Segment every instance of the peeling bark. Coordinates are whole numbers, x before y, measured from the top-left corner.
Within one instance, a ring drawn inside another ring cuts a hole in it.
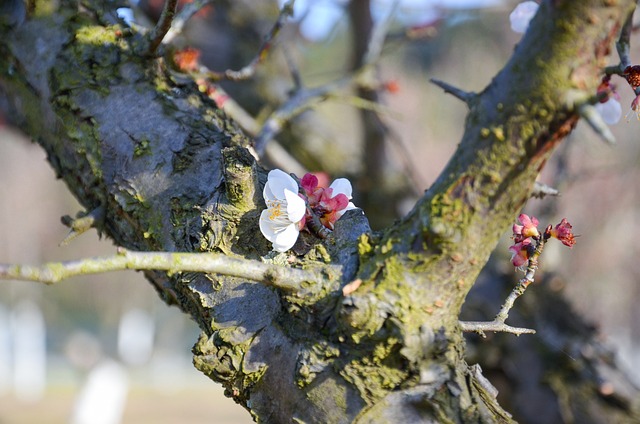
[[[162,298],[191,315],[204,331],[193,349],[195,366],[227,389],[227,393],[262,422],[434,422],[477,423],[512,422],[511,416],[499,406],[492,388],[477,370],[464,363],[464,342],[457,323],[460,307],[499,238],[529,196],[536,176],[558,143],[572,130],[578,119],[575,101],[595,93],[606,54],[635,1],[546,1],[510,61],[483,92],[471,99],[462,142],[441,176],[405,218],[379,235],[371,232],[363,213],[351,212],[338,222],[333,236],[324,242],[306,234],[295,248],[295,260],[269,254],[270,245],[259,235],[258,216],[264,204],[260,194],[267,174],[245,150],[250,141],[192,84],[176,78],[163,59],[139,54],[147,43],[143,36],[119,25],[112,10],[104,10],[103,2],[85,0],[81,9],[66,1],[52,14],[0,27],[0,92],[6,116],[46,150],[52,167],[87,210],[105,208],[103,231],[120,246],[133,250],[211,251],[249,260],[265,260],[324,273],[325,285],[309,287],[308,296],[293,295],[236,278],[190,273],[173,274],[151,271],[145,273]],[[363,283],[352,293],[343,297],[341,288],[358,277]]]

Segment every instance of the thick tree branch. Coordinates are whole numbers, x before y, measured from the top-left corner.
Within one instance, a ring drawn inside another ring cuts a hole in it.
[[[545,1],[510,61],[485,90],[470,100],[463,140],[442,174],[406,217],[380,235],[372,234],[363,216],[352,216],[338,220],[334,233],[324,241],[305,233],[290,258],[279,266],[301,268],[310,273],[335,265],[341,272],[317,278],[326,284],[316,296],[298,296],[241,278],[215,275],[213,280],[199,273],[146,272],[161,296],[191,315],[204,331],[194,350],[196,366],[228,389],[233,398],[266,422],[368,422],[384,417],[408,417],[426,422],[510,422],[510,418],[465,364],[458,316],[462,303],[502,233],[530,195],[536,177],[556,147],[579,120],[578,103],[566,99],[577,90],[586,100],[592,97],[601,78],[601,63],[636,2],[631,0],[611,1]],[[79,12],[71,2],[61,2],[58,14],[31,19],[20,26],[0,27],[0,98],[8,119],[29,134],[45,149],[56,174],[62,177],[86,210],[105,208],[104,232],[119,245],[134,251],[202,251],[253,260],[269,255],[270,245],[259,235],[258,218],[264,204],[261,194],[266,175],[247,151],[250,142],[194,84],[175,82],[162,59],[135,55],[142,35],[100,20],[106,3],[85,0]],[[357,288],[345,284],[361,280]]]

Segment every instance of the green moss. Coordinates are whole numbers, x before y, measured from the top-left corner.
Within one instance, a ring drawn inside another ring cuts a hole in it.
[[[391,391],[398,388],[409,377],[409,372],[402,362],[398,353],[400,345],[398,344],[396,339],[391,338],[375,347],[371,356],[366,356],[360,359],[353,360],[341,367],[340,374],[345,380],[353,385],[358,391],[361,397],[368,405],[372,405],[387,395]]]
[[[305,256],[305,263],[303,266],[304,268],[308,267],[310,261],[313,267],[313,263],[320,264],[326,264],[331,263],[331,257],[325,245],[320,243],[316,243],[316,244],[312,246],[308,253]]]
[[[210,338],[203,332],[192,349],[194,356],[193,363],[196,368],[213,380],[222,383],[226,390],[226,394],[234,398],[238,402],[244,405],[248,401],[251,389],[261,380],[267,370],[267,366],[262,366],[255,370],[247,370],[244,366],[244,355],[253,341],[252,337],[243,343],[234,343],[227,341],[236,330],[235,328],[218,329]],[[211,327],[216,327],[214,322]]]
[[[371,241],[371,237],[369,233],[364,233],[359,236],[358,241],[358,252],[361,257],[368,257],[373,251],[373,247]]]
[[[137,141],[134,147],[134,157],[140,157],[144,155],[149,154],[151,153],[150,144],[151,146],[150,140],[145,137]]]
[[[94,46],[102,46],[108,44],[118,44],[120,36],[117,34],[122,32],[122,29],[119,25],[106,27],[100,26],[83,26],[78,29],[75,36],[77,41]]]
[[[499,126],[497,127],[492,128],[492,131],[494,135],[497,140],[502,142],[505,141],[505,137],[503,128]]]

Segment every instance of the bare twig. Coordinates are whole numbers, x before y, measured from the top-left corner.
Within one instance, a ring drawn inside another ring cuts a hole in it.
[[[616,140],[608,125],[604,121],[602,116],[593,105],[586,103],[578,106],[578,112],[595,132],[599,136],[606,142],[610,144],[615,144]]]
[[[166,0],[160,17],[152,32],[150,33],[149,38],[150,42],[148,50],[148,55],[154,55],[171,26],[176,10],[178,0]]]
[[[541,199],[547,196],[559,196],[560,194],[559,190],[538,181],[536,181],[531,195],[532,197]]]
[[[627,67],[631,65],[630,54],[630,39],[633,28],[633,18],[635,7],[629,14],[621,30],[620,36],[616,44],[616,48],[621,62],[617,65],[608,67],[604,70],[608,75],[615,74],[621,75]]]
[[[198,272],[218,274],[237,277],[263,283],[290,292],[300,292],[304,283],[312,283],[315,287],[327,282],[321,273],[308,270],[289,268],[274,264],[228,257],[222,254],[208,253],[148,252],[135,252],[120,248],[115,256],[91,258],[66,262],[48,263],[38,267],[16,265],[0,264],[0,279],[33,281],[50,285],[71,277],[92,274],[131,269],[136,270],[162,270],[170,273],[185,272]]]
[[[71,218],[70,216],[66,215],[61,218],[62,223],[70,229],[69,233],[60,244],[62,246],[66,245],[74,239],[88,230],[93,227],[96,227],[101,224],[104,218],[104,207],[100,206],[83,216],[79,216],[75,218]]]
[[[282,49],[288,67],[294,84],[294,90],[300,90],[303,86],[302,78],[300,72],[293,59],[291,53],[288,49]]]
[[[167,43],[171,42],[174,38],[182,32],[186,23],[189,19],[203,8],[215,0],[196,0],[184,4],[179,13],[176,14],[175,18],[171,24],[171,26],[164,38],[164,42]]]
[[[394,0],[389,9],[385,18],[379,21],[374,27],[368,44],[366,53],[363,58],[362,64],[365,66],[371,65],[377,63],[380,57],[390,25],[391,25],[394,16],[399,4],[399,0]]]
[[[478,95],[473,92],[467,92],[462,90],[447,83],[437,79],[431,78],[429,81],[441,88],[447,93],[450,94],[468,104],[472,100]]]
[[[255,73],[259,64],[263,62],[271,48],[274,40],[279,33],[285,22],[287,17],[293,15],[293,8],[295,0],[290,0],[284,4],[280,12],[279,16],[271,30],[267,35],[259,51],[252,61],[246,66],[238,71],[228,70],[221,72],[210,71],[208,77],[215,81],[223,80],[240,81],[251,78]]]
[[[335,81],[316,88],[299,90],[267,118],[260,132],[256,137],[254,143],[254,147],[259,156],[263,155],[267,143],[277,135],[281,130],[284,124],[296,116],[333,96],[337,96],[336,93],[348,86],[352,83],[353,78],[348,78]]]
[[[493,321],[460,321],[461,329],[465,332],[475,332],[484,337],[486,331],[497,332],[505,332],[517,335],[526,334],[535,334],[536,330],[525,328],[513,327],[505,323],[516,300],[525,292],[527,288],[534,280],[535,274],[538,267],[538,259],[543,250],[550,228],[543,237],[542,235],[538,241],[534,252],[529,259],[524,277],[518,283],[511,292],[507,298]]]

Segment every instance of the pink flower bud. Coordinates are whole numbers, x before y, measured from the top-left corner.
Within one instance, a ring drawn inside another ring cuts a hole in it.
[[[514,224],[512,229],[514,237],[513,237],[516,242],[520,242],[530,237],[539,237],[540,234],[537,228],[539,221],[535,217],[524,214],[520,214],[518,219],[522,225]]]
[[[509,249],[512,253],[511,262],[516,267],[520,267],[526,264],[530,257],[533,250],[533,247],[531,243],[531,239],[527,238],[509,247]]]
[[[564,217],[558,225],[550,231],[552,237],[556,238],[559,240],[565,245],[571,248],[576,243],[574,234],[572,232],[572,225]]]

